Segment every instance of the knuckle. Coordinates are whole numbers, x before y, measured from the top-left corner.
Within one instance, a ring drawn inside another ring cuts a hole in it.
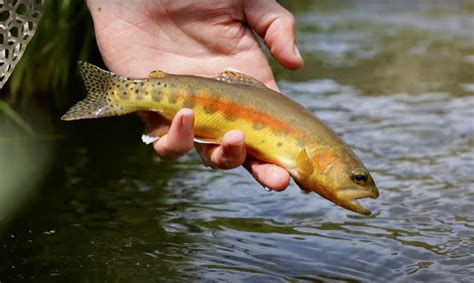
[[[291,13],[287,11],[286,10],[282,17],[281,17],[284,22],[289,25],[293,27],[294,26],[295,26],[296,21],[295,16]]]

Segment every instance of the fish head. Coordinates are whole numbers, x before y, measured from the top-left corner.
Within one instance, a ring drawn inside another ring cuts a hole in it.
[[[370,211],[362,206],[358,201],[358,199],[369,198],[378,198],[379,194],[378,189],[370,173],[361,163],[357,164],[347,164],[339,161],[324,177],[327,179],[326,184],[326,189],[332,201],[340,206],[355,212],[365,215],[370,215]]]
[[[295,180],[302,189],[306,191],[312,191],[342,207],[355,212],[365,215],[370,215],[370,211],[362,206],[357,200],[364,198],[377,198],[379,194],[377,187],[371,175],[362,163],[348,147],[344,145],[344,147],[335,149],[331,147],[322,148],[308,154],[314,170],[311,175],[304,179]]]

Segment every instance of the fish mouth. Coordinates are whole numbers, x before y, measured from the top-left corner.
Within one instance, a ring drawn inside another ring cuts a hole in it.
[[[364,198],[370,198],[374,199],[378,198],[379,194],[377,190],[369,191],[361,191],[360,189],[356,189],[348,188],[350,189],[345,189],[337,192],[336,194],[337,200],[337,204],[347,209],[367,216],[371,214],[370,210],[364,208],[357,200]]]

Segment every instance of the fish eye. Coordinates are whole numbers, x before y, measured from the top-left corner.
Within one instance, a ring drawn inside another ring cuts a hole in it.
[[[369,177],[368,172],[362,169],[355,169],[354,171],[353,169],[351,176],[354,182],[358,184],[363,184],[367,181]]]

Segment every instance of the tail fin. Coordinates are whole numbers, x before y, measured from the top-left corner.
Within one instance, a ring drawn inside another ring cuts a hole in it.
[[[122,108],[118,105],[114,104],[110,96],[113,96],[113,86],[126,78],[113,73],[106,71],[86,62],[79,61],[80,72],[86,87],[88,94],[85,99],[79,102],[69,109],[66,114],[61,117],[62,120],[72,120],[87,119],[120,115],[125,114]]]

